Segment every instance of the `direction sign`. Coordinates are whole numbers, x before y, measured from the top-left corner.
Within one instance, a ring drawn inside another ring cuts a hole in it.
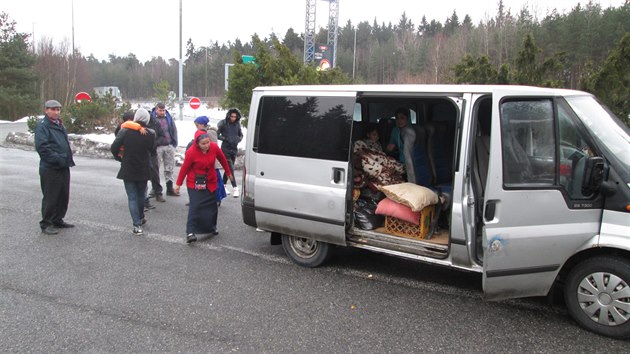
[[[91,98],[89,94],[86,92],[78,92],[75,96],[75,101],[78,103],[85,101],[91,102]]]
[[[200,99],[196,97],[192,97],[189,101],[189,104],[192,109],[198,109],[201,105]]]

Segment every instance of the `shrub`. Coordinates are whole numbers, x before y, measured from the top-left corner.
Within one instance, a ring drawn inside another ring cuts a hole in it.
[[[30,133],[34,133],[35,128],[38,123],[40,120],[41,119],[36,116],[30,116],[27,120],[27,124],[28,130]]]
[[[113,132],[124,112],[130,109],[130,103],[125,103],[119,106],[118,105],[115,98],[109,93],[101,97],[94,95],[92,102],[83,101],[78,103],[71,104],[62,111],[62,119],[66,128],[69,133],[81,134],[92,133],[108,133]]]

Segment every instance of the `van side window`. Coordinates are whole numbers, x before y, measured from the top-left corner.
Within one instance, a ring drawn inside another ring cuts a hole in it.
[[[558,105],[558,115],[560,144],[559,149],[559,183],[564,188],[571,199],[586,199],[591,197],[591,195],[584,195],[581,188],[584,177],[584,169],[587,158],[594,155],[593,151],[584,138],[576,123],[577,118],[573,112],[564,101],[560,101]]]
[[[355,103],[353,118],[353,121],[358,122],[362,122],[362,113],[361,111],[362,107],[360,103]]]
[[[553,101],[549,99],[532,99],[530,100],[513,100],[501,102],[501,125],[503,168],[503,182],[506,187],[513,187],[526,185],[530,187],[555,185],[555,167],[554,120]]]
[[[261,107],[257,122],[259,124],[257,133],[258,153],[341,161],[348,161],[352,120],[355,110],[355,97],[334,97],[326,96],[322,97],[304,96],[268,96],[261,99]]]

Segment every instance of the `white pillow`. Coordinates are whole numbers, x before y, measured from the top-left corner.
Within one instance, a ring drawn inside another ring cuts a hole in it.
[[[389,198],[396,202],[406,205],[411,208],[412,211],[416,212],[420,211],[426,206],[438,203],[438,195],[430,189],[413,183],[406,182],[404,183],[378,187],[388,198]]]

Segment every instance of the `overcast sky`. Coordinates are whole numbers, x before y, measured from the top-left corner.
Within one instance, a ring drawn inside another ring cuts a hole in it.
[[[73,0],[3,0],[0,11],[8,13],[10,19],[16,22],[18,31],[33,34],[37,42],[44,37],[52,40],[55,45],[66,42],[69,49],[72,45],[72,26],[74,22],[74,45],[86,56],[93,54],[98,60],[106,60],[110,54],[125,56],[132,52],[143,62],[155,56],[161,56],[166,59],[179,57],[179,0],[114,0],[98,1],[74,0],[74,21],[72,16]],[[238,39],[248,43],[255,32],[263,39],[273,33],[282,39],[289,27],[299,34],[304,32],[306,13],[306,0],[243,0],[229,1],[183,0],[183,22],[182,31],[184,56],[187,39],[191,38],[196,47],[205,46],[217,41],[221,44]],[[355,25],[362,21],[397,24],[403,12],[417,26],[424,15],[428,21],[434,19],[443,22],[456,10],[461,22],[466,14],[471,16],[474,24],[493,16],[497,10],[499,0],[453,0],[437,1],[415,0],[339,0],[339,25],[344,26],[349,19]],[[538,18],[544,17],[554,7],[561,13],[569,11],[579,3],[584,5],[588,1],[568,0],[504,0],[505,9],[516,15],[524,5]],[[326,27],[328,19],[328,1],[317,0],[316,27]],[[621,6],[625,0],[593,0],[604,8]]]

